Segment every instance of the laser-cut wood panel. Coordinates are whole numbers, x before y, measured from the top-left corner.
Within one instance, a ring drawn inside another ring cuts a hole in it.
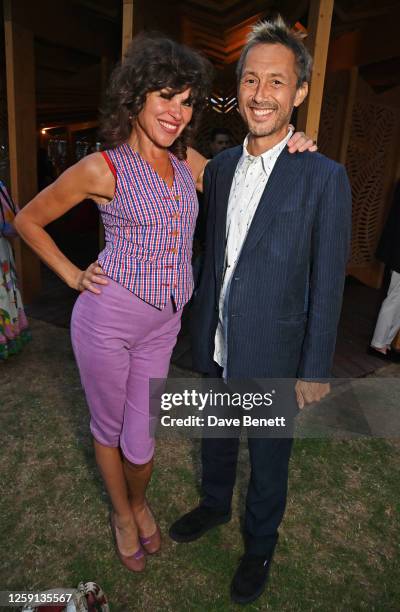
[[[383,275],[383,266],[374,257],[375,252],[391,200],[395,179],[396,163],[399,151],[400,123],[399,115],[400,97],[388,104],[384,96],[375,94],[363,79],[359,77],[353,110],[345,163],[351,184],[353,201],[351,254],[348,269],[349,273],[368,285],[377,288],[381,286]],[[339,161],[341,145],[346,136],[343,132],[343,124],[350,83],[349,74],[335,73],[330,75],[325,90],[319,138],[319,148],[321,152]]]
[[[351,130],[347,155],[346,166],[352,186],[353,202],[353,216],[352,245],[349,272],[363,282],[374,287],[380,287],[382,280],[383,268],[376,260],[374,255],[382,230],[384,222],[391,200],[395,178],[395,161],[399,151],[399,129],[400,125],[398,109],[380,104],[379,95],[373,94],[365,84],[361,82],[354,105]]]

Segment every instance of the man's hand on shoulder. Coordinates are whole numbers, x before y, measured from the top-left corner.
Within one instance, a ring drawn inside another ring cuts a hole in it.
[[[296,397],[299,409],[303,409],[305,405],[320,401],[322,399],[330,393],[330,383],[309,382],[301,380],[298,380],[295,386]]]

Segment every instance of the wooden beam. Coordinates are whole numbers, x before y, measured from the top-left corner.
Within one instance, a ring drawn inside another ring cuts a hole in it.
[[[302,130],[313,139],[317,141],[322,102],[326,65],[330,36],[332,15],[334,0],[310,0],[309,15],[309,21],[307,28],[309,35],[307,39],[307,46],[314,59],[313,69],[308,97],[299,109],[297,125],[297,128]]]
[[[124,56],[129,45],[134,35],[134,0],[123,0],[123,11],[122,34],[122,57]]]
[[[5,55],[6,59],[7,91],[9,146],[11,193],[16,203],[22,207],[37,194],[37,156],[35,90],[34,39],[32,32],[21,26],[13,20],[13,12],[15,7],[22,0],[4,0]],[[40,292],[40,262],[30,249],[19,239],[15,244],[16,263],[24,301],[28,303]]]

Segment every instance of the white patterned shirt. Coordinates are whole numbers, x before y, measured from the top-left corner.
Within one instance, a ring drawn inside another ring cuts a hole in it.
[[[248,153],[248,135],[243,143],[243,153],[237,165],[230,192],[228,204],[226,226],[226,242],[223,280],[219,300],[219,318],[215,338],[214,361],[224,369],[224,377],[226,376],[227,354],[227,309],[230,285],[232,277],[250,226],[262,195],[278,157],[293,134],[293,130],[289,130],[287,136],[272,148],[257,156],[253,156]]]

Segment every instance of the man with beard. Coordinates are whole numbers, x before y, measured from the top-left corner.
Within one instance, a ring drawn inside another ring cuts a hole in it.
[[[213,376],[222,376],[226,379],[275,378],[297,379],[296,395],[299,408],[322,398],[329,392],[329,384],[323,381],[330,376],[341,304],[350,237],[351,194],[345,168],[317,153],[290,154],[285,146],[291,135],[289,124],[293,109],[301,104],[307,95],[312,60],[298,35],[279,18],[255,25],[238,63],[238,105],[249,132],[243,145],[224,151],[206,167],[204,181],[208,212],[207,241],[204,268],[193,310],[196,332],[193,339],[193,356],[196,369]],[[264,590],[286,503],[288,466],[292,443],[291,438],[248,439],[251,473],[247,494],[244,532],[245,551],[231,584],[231,596],[236,603],[247,603],[256,599]],[[178,520],[170,529],[170,537],[179,542],[193,541],[215,526],[230,521],[232,493],[235,481],[239,442],[236,438],[206,439],[202,443],[202,499],[199,506]]]
[[[210,143],[209,147],[212,158],[221,152],[228,148],[232,146],[232,137],[230,132],[228,129],[221,127],[217,127],[212,130],[210,137]]]

